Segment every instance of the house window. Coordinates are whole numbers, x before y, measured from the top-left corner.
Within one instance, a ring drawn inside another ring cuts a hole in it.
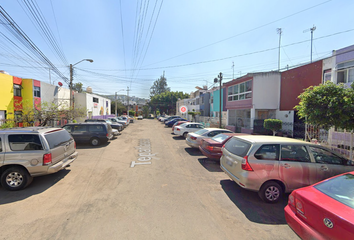
[[[93,98],[93,102],[98,103],[99,103],[99,99],[94,97]]]
[[[351,69],[346,69],[338,71],[337,74],[337,83],[350,83],[354,82],[354,68],[349,68]]]
[[[15,84],[13,85],[14,89],[14,96],[22,97],[20,96],[22,96],[21,93],[21,86],[17,84]]]
[[[211,96],[210,102],[212,105],[213,101],[213,96]]]
[[[36,97],[40,98],[41,97],[40,94],[40,87],[36,87],[35,85],[34,90],[34,97]]]
[[[250,99],[252,96],[252,80],[245,82],[232,86],[228,87],[228,101],[235,101],[239,100]]]

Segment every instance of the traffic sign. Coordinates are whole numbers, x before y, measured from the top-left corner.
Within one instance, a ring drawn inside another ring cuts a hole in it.
[[[180,109],[181,114],[182,113],[186,113],[188,109],[187,108],[186,106],[181,106]]]

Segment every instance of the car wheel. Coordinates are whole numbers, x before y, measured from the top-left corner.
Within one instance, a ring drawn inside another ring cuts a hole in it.
[[[278,183],[273,181],[270,181],[264,184],[263,185],[258,193],[260,198],[265,202],[270,203],[274,203],[278,202],[281,197],[283,193],[283,189],[282,188]]]
[[[183,137],[186,138],[187,138],[188,132],[184,132],[186,133],[183,133]]]
[[[20,167],[10,167],[3,172],[1,176],[1,183],[4,188],[11,191],[15,191],[20,190],[24,188],[31,183],[33,178],[32,178],[26,170]]]
[[[100,139],[95,137],[90,140],[90,144],[93,146],[97,146],[100,145]]]

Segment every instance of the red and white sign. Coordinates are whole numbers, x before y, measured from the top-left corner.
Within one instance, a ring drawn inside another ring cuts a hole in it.
[[[181,106],[180,109],[181,114],[182,113],[186,113],[188,109],[187,108],[186,106]]]

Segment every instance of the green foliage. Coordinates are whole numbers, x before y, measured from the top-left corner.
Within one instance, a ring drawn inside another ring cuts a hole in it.
[[[160,111],[158,110],[156,110],[156,115],[159,116],[160,115]]]
[[[160,77],[160,78],[155,81],[153,85],[150,89],[150,97],[152,97],[160,94],[165,92],[169,92],[170,90],[171,89],[167,87],[167,79],[163,76]]]
[[[143,115],[146,117],[148,117],[149,113],[149,106],[145,105],[143,107]]]
[[[305,118],[306,123],[323,127],[327,129],[333,126],[349,130],[354,130],[354,92],[353,88],[348,88],[341,84],[337,85],[331,82],[327,82],[318,86],[312,86],[308,88],[299,96],[300,103],[294,108],[298,110],[298,116],[301,118]]]
[[[72,89],[75,91],[79,92],[79,93],[83,92],[83,84],[80,82],[73,84]]]
[[[275,135],[276,131],[280,130],[281,128],[282,130],[282,121],[278,119],[265,119],[264,122],[264,128],[267,129],[274,131],[273,132],[273,136]]]
[[[150,98],[149,106],[151,107],[152,111],[154,111],[158,109],[160,113],[167,113],[171,115],[176,111],[176,103],[179,98],[184,99],[189,97],[189,94],[184,94],[186,93],[175,91],[177,92],[164,92],[158,95],[154,96]]]
[[[195,121],[195,117],[196,115],[200,115],[202,113],[198,112],[195,112],[194,108],[193,111],[188,112],[188,114],[192,116],[193,122]]]
[[[122,102],[117,100],[117,115],[119,116],[123,114],[123,112],[126,112],[127,110],[126,106],[124,106]],[[115,114],[115,107],[116,103],[115,101],[111,101],[111,113],[114,114]]]
[[[131,116],[135,116],[135,111],[131,110],[129,110],[128,115]]]
[[[0,129],[8,128],[12,128],[15,127],[15,122],[11,120],[5,120],[7,121],[3,123],[0,127]]]

